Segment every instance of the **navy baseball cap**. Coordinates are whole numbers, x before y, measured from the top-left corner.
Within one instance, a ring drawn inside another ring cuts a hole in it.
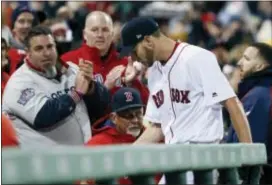
[[[136,45],[144,39],[144,37],[152,34],[158,30],[159,30],[159,26],[157,22],[156,22],[151,18],[143,17],[139,17],[131,20],[125,24],[121,31],[121,39],[122,43],[121,48],[120,57],[127,56],[133,50]]]
[[[140,93],[135,89],[126,87],[123,87],[114,93],[114,94],[112,98],[112,104],[111,102],[112,110],[113,112],[117,112],[124,111],[131,108],[140,108],[144,106],[141,99]]]

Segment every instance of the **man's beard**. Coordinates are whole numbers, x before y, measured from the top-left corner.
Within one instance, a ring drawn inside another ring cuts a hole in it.
[[[126,133],[133,136],[134,137],[138,137],[140,135],[141,131],[141,127],[137,126],[129,126],[126,131]]]
[[[49,67],[45,69],[45,77],[51,79],[56,77],[57,75],[57,71],[56,66],[49,66]]]

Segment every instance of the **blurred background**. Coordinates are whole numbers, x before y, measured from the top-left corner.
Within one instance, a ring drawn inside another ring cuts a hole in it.
[[[66,52],[81,46],[82,42],[82,32],[87,14],[95,10],[101,10],[111,15],[114,21],[114,42],[118,49],[120,42],[120,31],[124,23],[134,17],[141,16],[150,16],[156,19],[160,25],[162,32],[173,39],[203,47],[215,53],[217,57],[220,67],[229,80],[235,90],[240,79],[239,74],[236,69],[236,64],[248,44],[255,42],[263,42],[272,45],[272,3],[268,1],[254,1],[246,2],[242,1],[224,2],[220,1],[200,2],[170,1],[141,1],[123,2],[101,1],[97,2],[89,1],[80,2],[70,1],[53,1],[36,1],[2,2],[2,23],[2,36],[9,44],[13,42],[12,21],[12,12],[19,6],[27,6],[36,12],[39,24],[47,25],[53,33],[57,42],[58,51],[60,55]]]

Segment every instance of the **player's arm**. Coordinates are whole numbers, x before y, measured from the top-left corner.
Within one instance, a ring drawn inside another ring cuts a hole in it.
[[[135,144],[153,143],[157,143],[162,141],[164,139],[164,135],[162,131],[161,124],[160,125],[161,116],[153,100],[151,95],[150,94],[149,99],[146,108],[144,119],[150,123],[150,126],[146,128],[146,129],[142,134],[135,142]]]
[[[60,121],[68,117],[75,109],[77,104],[81,99],[79,95],[75,91],[70,91],[66,94],[59,95],[54,97],[54,98],[46,96],[46,94],[38,88],[38,85],[32,83],[26,80],[14,83],[13,83],[8,86],[3,97],[3,106],[7,107],[12,113],[19,117],[33,126],[36,130],[43,129],[52,127]]]
[[[246,115],[245,114],[242,105],[236,96],[230,84],[220,69],[216,58],[214,54],[205,50],[200,51],[194,58],[192,67],[197,71],[193,71],[199,74],[194,76],[200,78],[198,79],[199,83],[203,89],[204,93],[204,98],[207,106],[215,106],[219,103],[223,103],[229,112],[234,128],[238,135],[240,142],[252,142],[251,133]]]
[[[228,110],[232,123],[234,129],[237,134],[238,138],[240,142],[249,143],[253,142],[252,141],[251,133],[248,121],[242,105],[240,101],[239,101],[237,97],[233,97],[224,101],[223,103],[227,110]]]
[[[164,135],[162,131],[161,126],[160,124],[152,123],[151,124],[148,128],[147,126],[146,130],[143,133],[134,143],[135,144],[142,144],[153,143],[157,143],[163,140],[164,139]]]

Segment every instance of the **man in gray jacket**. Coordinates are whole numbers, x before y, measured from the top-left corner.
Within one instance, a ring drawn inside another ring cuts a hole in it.
[[[19,136],[19,142],[25,145],[33,143],[33,140],[39,140],[39,145],[51,143],[73,145],[80,145],[86,142],[91,136],[91,123],[85,103],[91,104],[94,106],[101,103],[105,103],[104,109],[100,107],[103,112],[107,106],[107,100],[109,100],[109,94],[106,88],[100,84],[93,81],[92,68],[92,63],[88,61],[81,61],[79,66],[69,63],[60,70],[56,69],[57,57],[56,45],[53,37],[51,33],[47,28],[39,26],[31,29],[26,39],[27,55],[25,62],[10,78],[6,86],[3,96],[3,110],[10,115]]]

